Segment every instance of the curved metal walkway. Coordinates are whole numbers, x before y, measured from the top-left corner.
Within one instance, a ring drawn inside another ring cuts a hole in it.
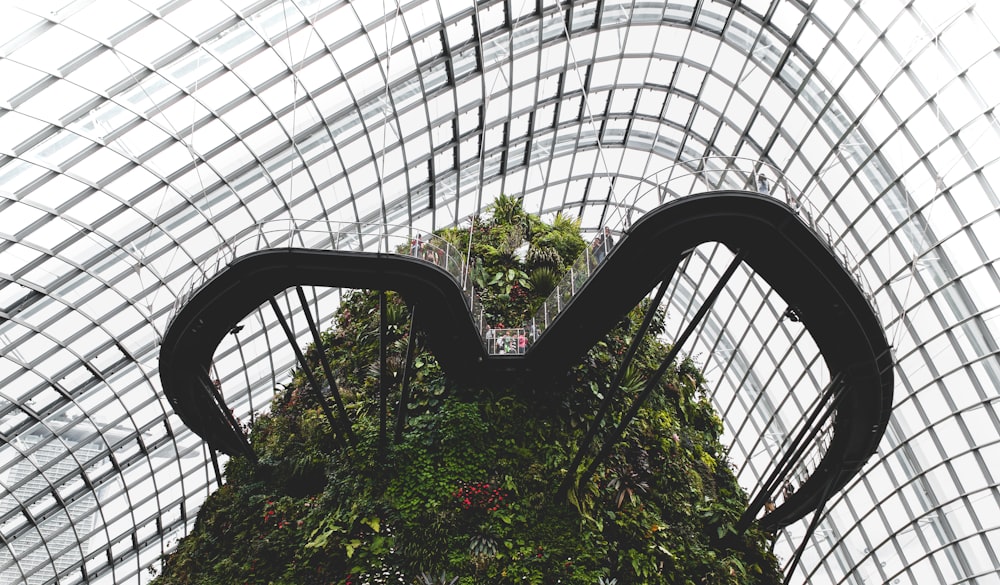
[[[642,216],[523,355],[489,356],[460,285],[452,274],[429,262],[401,254],[288,248],[257,251],[238,257],[197,289],[176,313],[164,337],[160,355],[160,373],[164,392],[181,419],[215,448],[231,454],[244,452],[246,443],[208,375],[214,352],[225,335],[244,317],[282,291],[300,285],[394,290],[419,309],[415,326],[424,331],[430,348],[451,378],[476,382],[506,377],[558,375],[569,368],[659,283],[669,282],[682,259],[698,244],[720,242],[732,250],[785,299],[814,339],[827,364],[833,382],[826,390],[814,418],[831,417],[835,434],[816,471],[785,502],[759,520],[765,530],[783,527],[822,505],[830,494],[844,486],[876,449],[886,427],[891,409],[893,383],[891,351],[879,321],[865,294],[826,243],[785,204],[770,197],[743,191],[720,191],[676,199]],[[752,500],[747,519],[753,519],[775,489],[780,473]]]

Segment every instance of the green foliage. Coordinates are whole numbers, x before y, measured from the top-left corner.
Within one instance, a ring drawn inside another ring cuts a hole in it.
[[[571,219],[559,212],[556,216],[551,226],[544,226],[536,233],[533,243],[540,248],[548,248],[553,250],[559,255],[560,261],[559,267],[565,270],[577,259],[587,246],[579,233],[582,218]]]
[[[463,252],[471,250],[470,276],[479,294],[489,325],[515,327],[526,321],[556,284],[561,276],[587,247],[579,232],[580,220],[557,214],[553,224],[548,225],[523,211],[521,198],[500,195],[488,211],[489,219],[478,216],[474,217],[469,226],[444,229],[440,236]]]
[[[536,244],[528,250],[525,261],[527,269],[532,272],[538,269],[548,269],[558,273],[561,262],[559,254],[554,248],[542,247]]]
[[[530,288],[534,290],[540,295],[546,295],[554,290],[560,279],[560,274],[556,269],[546,266],[540,266],[531,271],[529,276],[530,284]]]
[[[339,443],[300,370],[276,394],[269,413],[257,416],[250,435],[259,463],[233,457],[226,465],[227,482],[201,508],[194,530],[163,563],[156,585],[226,583],[272,585],[385,583],[459,585],[488,584],[771,584],[780,581],[775,561],[768,551],[767,536],[754,529],[737,536],[733,528],[746,503],[719,442],[722,424],[705,396],[705,379],[689,358],[673,364],[627,431],[591,480],[572,489],[564,502],[555,493],[629,344],[649,307],[644,302],[621,321],[565,379],[528,381],[516,387],[468,388],[449,383],[417,333],[408,331],[408,308],[400,296],[389,294],[389,405],[397,404],[402,358],[409,335],[417,334],[407,425],[399,440],[380,441],[378,429],[378,294],[358,290],[345,296],[321,348],[305,348],[316,379],[324,380],[317,353],[323,350],[332,363],[358,439],[353,443]],[[475,261],[472,275],[493,319],[517,323],[545,298],[540,273],[563,267],[585,249],[577,221],[558,216],[552,226],[524,213],[519,199],[501,196],[492,208],[490,221],[475,217],[469,227],[446,230],[440,235],[462,249],[472,247]],[[657,340],[665,318],[657,312],[601,428],[615,424],[669,350]],[[527,259],[500,252],[520,248],[528,244]]]

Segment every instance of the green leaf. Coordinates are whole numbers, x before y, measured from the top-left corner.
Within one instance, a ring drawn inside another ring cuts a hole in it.
[[[323,548],[328,544],[330,536],[336,533],[343,531],[341,527],[326,518],[320,524],[310,535],[311,540],[305,544],[305,548]]]

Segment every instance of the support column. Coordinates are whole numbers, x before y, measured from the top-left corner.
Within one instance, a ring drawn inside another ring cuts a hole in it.
[[[388,390],[386,366],[387,358],[387,300],[385,290],[379,290],[379,297],[379,424],[378,447],[379,459],[383,456],[386,448],[387,426],[387,410]]]
[[[769,497],[776,491],[777,487],[786,477],[827,421],[835,411],[843,394],[843,378],[838,374],[822,391],[815,406],[790,444],[754,497],[735,527],[737,533],[742,534],[751,524]]]
[[[812,519],[792,559],[784,572],[785,578],[782,585],[790,585],[792,576],[811,536],[815,531],[823,514],[824,509],[832,490],[833,479],[832,476],[824,487],[823,494]]]
[[[416,314],[415,305],[410,307],[410,321],[407,346],[404,362],[404,367],[400,390],[400,397],[397,405],[396,414],[396,419],[394,433],[394,442],[398,443],[401,439],[403,430],[405,423],[409,397],[409,380],[414,351],[415,349],[416,331],[414,326]]]
[[[255,420],[255,410],[253,402],[253,398],[252,385],[247,368],[243,368],[243,371],[247,389],[247,393],[250,416],[250,423],[253,424]],[[237,325],[230,330],[230,334],[234,337],[240,357],[241,363],[246,364],[246,360],[242,344],[239,339],[238,334],[244,327],[241,325]]]
[[[229,407],[227,406],[219,389],[215,384],[206,370],[202,368],[198,368],[195,378],[197,382],[211,395],[219,408],[224,418],[240,442],[240,448],[244,455],[256,462],[256,455],[252,448],[248,438],[243,429],[239,424]]]

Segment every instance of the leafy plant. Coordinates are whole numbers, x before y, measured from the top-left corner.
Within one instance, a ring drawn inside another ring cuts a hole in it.
[[[553,249],[560,257],[560,268],[565,269],[573,263],[586,248],[586,243],[580,235],[581,218],[572,219],[560,212],[555,217],[552,225],[545,228],[531,242],[539,247]]]
[[[554,248],[536,246],[530,247],[526,255],[525,263],[528,270],[533,271],[543,267],[558,272],[561,260],[559,254]]]
[[[526,230],[530,229],[530,225],[527,213],[523,209],[523,200],[519,197],[504,194],[500,194],[494,201],[490,208],[492,215],[492,221],[493,225],[502,228],[509,226]]]
[[[541,266],[532,270],[529,276],[531,288],[542,295],[546,295],[554,290],[560,279],[559,273],[553,268],[545,266]]]

